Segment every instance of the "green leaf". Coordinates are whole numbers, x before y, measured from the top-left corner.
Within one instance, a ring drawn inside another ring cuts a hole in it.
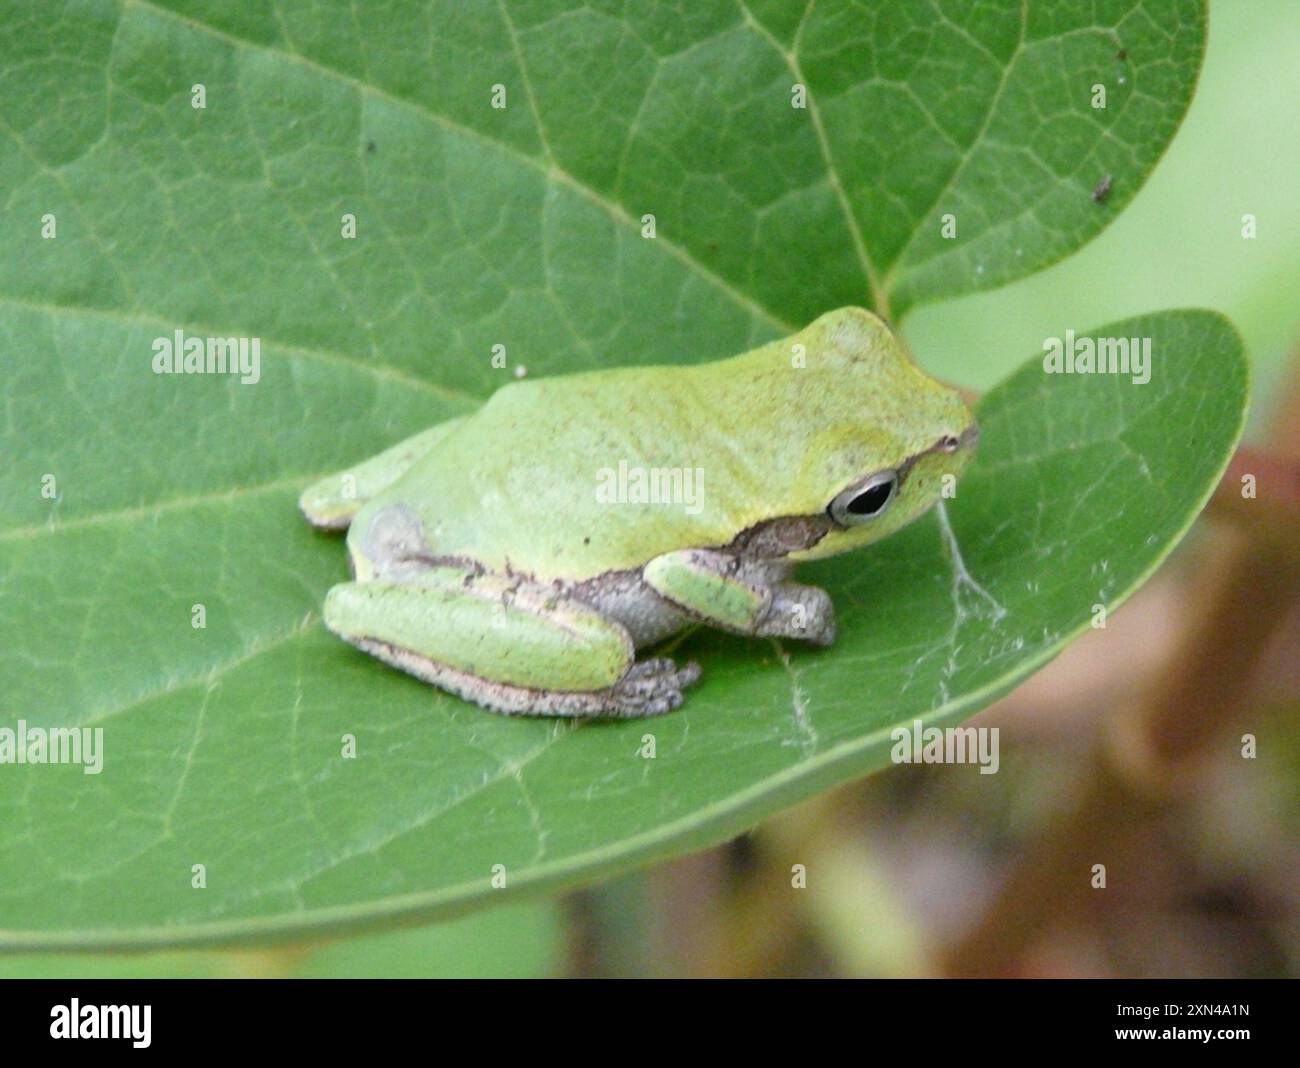
[[[373,978],[542,978],[562,973],[564,938],[563,909],[553,901],[504,906],[424,928],[406,929],[310,947],[248,951],[180,949],[143,953],[19,953],[0,956],[0,978],[291,978],[300,977]]]
[[[8,716],[43,723],[103,726],[105,771],[89,777],[76,767],[5,767],[0,782],[0,925],[9,944],[131,944],[256,936],[412,912],[432,916],[521,890],[563,885],[729,836],[775,808],[887,763],[894,726],[955,721],[1007,690],[1089,625],[1095,604],[1116,605],[1160,562],[1190,524],[1220,475],[1243,423],[1247,380],[1238,337],[1219,316],[1191,311],[1159,314],[1102,329],[1097,335],[1151,339],[1153,372],[1146,386],[1116,376],[1044,375],[1039,357],[983,401],[980,453],[946,514],[922,521],[869,551],[808,569],[836,595],[842,634],[834,650],[818,653],[700,633],[689,642],[706,671],[682,711],[657,721],[579,726],[490,716],[358,655],[323,631],[314,609],[343,568],[339,543],[308,533],[294,513],[294,486],[7,535],[3,638],[11,662]],[[209,629],[188,628],[191,600],[209,602]],[[338,759],[344,734],[358,738],[359,759]],[[190,889],[191,864],[205,865],[207,889]],[[656,759],[637,755],[645,732],[656,735]],[[490,888],[493,865],[505,865],[507,889]]]
[[[1186,109],[1204,37],[1201,3],[1096,2],[857,5],[821,0],[798,20],[785,4],[496,3],[351,5],[95,2],[59,10],[31,0],[0,24],[0,340],[7,402],[0,428],[0,725],[103,727],[105,769],[0,765],[0,943],[17,946],[142,946],[257,938],[412,914],[432,916],[588,878],[725,837],[777,807],[886,762],[892,725],[958,719],[1015,683],[1154,568],[1196,514],[1236,439],[1244,400],[1240,346],[1226,324],[1204,313],[1164,313],[1123,328],[1154,338],[1153,382],[1044,376],[1035,363],[986,400],[981,452],[949,513],[963,571],[936,516],[860,557],[810,569],[835,594],[843,633],[835,649],[820,653],[700,634],[687,641],[706,674],[682,711],[652,724],[574,726],[494,718],[356,654],[320,627],[321,597],[346,572],[341,544],[308,531],[293,506],[304,484],[481,400],[510,374],[491,365],[494,344],[535,375],[617,363],[689,362],[733,354],[845,302],[892,309],[1006,280],[1056,259],[1096,233],[1138,188]],[[261,338],[260,381],[152,373],[153,340],[176,332]],[[1111,87],[1106,111],[1088,106],[1093,83]],[[809,109],[790,107],[796,81],[811,88]],[[658,738],[654,762],[636,755],[645,731]],[[958,237],[938,237],[944,212],[958,214]],[[1106,172],[1115,186],[1100,204],[1089,193]],[[358,759],[340,759],[343,735],[357,737]],[[506,865],[507,889],[488,888],[495,864]],[[495,84],[506,86],[508,107],[489,106]]]

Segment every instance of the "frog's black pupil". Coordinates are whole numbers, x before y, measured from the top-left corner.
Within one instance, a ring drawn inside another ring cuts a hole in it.
[[[848,511],[852,514],[862,516],[873,515],[882,509],[888,501],[892,492],[893,482],[883,482],[867,489],[851,500],[848,506]]]

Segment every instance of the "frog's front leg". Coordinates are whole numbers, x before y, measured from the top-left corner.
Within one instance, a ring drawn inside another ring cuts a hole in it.
[[[324,608],[325,624],[348,642],[421,679],[495,711],[511,714],[630,718],[657,715],[679,707],[683,688],[698,679],[699,667],[692,662],[681,668],[662,658],[635,662],[632,639],[620,624],[549,587],[504,576],[439,566],[399,582],[379,581],[343,583],[330,589]]]
[[[643,579],[662,596],[696,619],[720,628],[747,635],[796,638],[820,645],[830,645],[835,639],[834,612],[829,596],[819,588],[785,581],[783,568],[774,572],[773,565],[750,562],[729,554],[710,550],[682,550],[658,556],[643,568]]]

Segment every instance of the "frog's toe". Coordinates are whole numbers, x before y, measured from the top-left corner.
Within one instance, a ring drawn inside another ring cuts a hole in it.
[[[676,672],[677,680],[677,684],[679,688],[684,688],[698,681],[701,674],[700,666],[695,661],[690,661],[680,670]]]
[[[683,702],[682,689],[699,679],[700,671],[698,664],[690,662],[680,669],[669,658],[651,658],[634,664],[610,690],[611,704],[608,714],[619,718],[636,718],[660,715],[677,709]]]

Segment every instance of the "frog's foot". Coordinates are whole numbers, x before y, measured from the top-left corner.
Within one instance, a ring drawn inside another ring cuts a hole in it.
[[[785,581],[773,587],[771,601],[753,631],[759,636],[795,638],[820,646],[829,646],[835,642],[836,628],[833,606],[829,595],[818,587],[802,585]]]
[[[697,681],[700,675],[699,665],[692,660],[679,669],[672,660],[665,658],[652,658],[635,663],[609,691],[612,710],[604,714],[624,718],[638,718],[658,715],[677,709],[683,701],[682,690]]]

